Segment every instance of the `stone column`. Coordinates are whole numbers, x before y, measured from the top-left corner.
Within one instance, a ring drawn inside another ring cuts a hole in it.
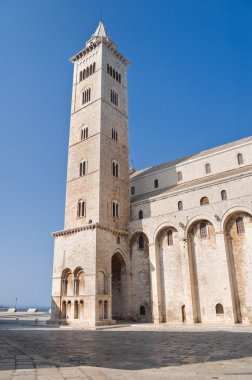
[[[232,264],[229,257],[228,247],[225,241],[225,236],[223,231],[216,231],[216,244],[217,250],[221,260],[221,267],[227,269],[222,271],[222,283],[225,289],[225,297],[224,312],[225,320],[229,322],[234,322],[235,318],[236,319],[234,315],[236,311],[235,308],[234,294],[233,271]]]
[[[183,287],[184,301],[186,317],[186,322],[192,323],[194,322],[193,313],[192,297],[191,284],[190,274],[189,259],[188,254],[189,256],[187,241],[187,239],[183,238],[179,238],[179,244],[181,257],[182,269]]]
[[[156,323],[160,323],[162,320],[162,306],[160,300],[160,270],[159,255],[156,255],[156,250],[155,243],[151,243],[150,245],[149,243],[149,258],[150,262],[151,284],[151,290],[152,304],[152,308],[153,322]]]

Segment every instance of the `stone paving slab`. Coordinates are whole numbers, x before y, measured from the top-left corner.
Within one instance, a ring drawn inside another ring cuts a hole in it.
[[[125,325],[94,330],[88,330],[69,328],[48,328],[44,326],[35,326],[31,323],[24,326],[17,322],[4,324],[0,317],[0,380],[75,380],[79,379],[98,380],[112,379],[119,380],[152,380],[157,379],[186,380],[202,380],[206,379],[227,380],[239,379],[243,380],[252,379],[252,326],[235,326],[173,325]]]

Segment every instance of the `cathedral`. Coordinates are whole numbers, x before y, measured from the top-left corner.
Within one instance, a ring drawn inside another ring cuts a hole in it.
[[[101,21],[83,49],[71,58],[73,65],[73,82],[68,157],[64,229],[53,233],[54,241],[54,254],[51,323],[88,327],[111,324],[125,320],[138,322],[169,323],[252,323],[252,137],[247,138],[172,161],[137,171],[129,167],[127,85],[127,67],[130,63],[119,51],[106,32],[104,25]]]

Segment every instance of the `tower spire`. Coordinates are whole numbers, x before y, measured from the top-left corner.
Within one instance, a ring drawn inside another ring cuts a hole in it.
[[[108,38],[109,37],[106,31],[103,21],[101,19],[101,22],[100,20],[97,28],[94,34],[93,35],[93,36],[98,37],[104,37]]]
[[[94,33],[88,41],[87,40],[86,46],[88,46],[92,44],[98,40],[99,39],[103,38],[110,42],[111,43],[115,46],[114,42],[111,40],[107,32],[104,24],[102,20],[100,20],[97,28]]]

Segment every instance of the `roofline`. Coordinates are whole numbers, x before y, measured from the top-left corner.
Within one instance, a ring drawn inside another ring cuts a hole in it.
[[[184,161],[177,164],[172,165],[169,167],[162,168],[154,170],[150,173],[145,173],[142,171],[146,170],[146,171],[150,169],[155,168],[155,165],[151,167],[140,169],[141,173],[137,174],[137,170],[132,174],[132,178],[130,175],[130,181],[135,181],[140,180],[144,177],[152,176],[153,174],[166,171],[171,170],[175,167],[178,168],[182,166],[187,165],[193,162],[199,161],[222,153],[230,151],[238,147],[242,147],[248,145],[252,143],[252,140],[248,141],[242,143],[243,140],[248,138],[252,138],[252,136],[248,136],[248,137],[225,144],[211,148],[207,149],[207,150],[196,153],[190,156],[186,156],[181,158],[182,161],[184,158]],[[225,148],[224,149],[225,145],[228,145],[233,143],[241,141],[241,143],[234,146],[230,146]],[[222,151],[213,152],[211,153],[210,151],[216,148],[220,148],[223,147]],[[174,160],[168,161],[163,163],[165,165],[167,163],[178,160],[179,158]],[[207,153],[198,157],[194,157],[202,153],[205,152]],[[162,162],[161,164],[160,164],[156,166],[162,165]],[[207,154],[208,150],[210,152]]]

